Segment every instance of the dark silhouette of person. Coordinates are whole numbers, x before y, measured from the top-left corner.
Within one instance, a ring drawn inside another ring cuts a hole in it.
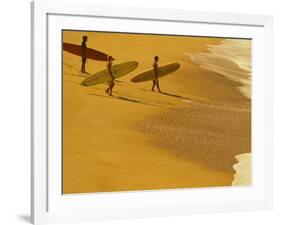
[[[159,60],[159,57],[157,56],[155,56],[154,59],[153,67],[154,73],[153,85],[151,91],[154,91],[155,85],[160,93],[161,93],[160,87],[159,87],[158,72],[158,64],[157,64]]]
[[[81,71],[83,74],[87,73],[85,68],[86,64],[86,59],[87,59],[86,55],[87,47],[86,43],[88,39],[88,37],[87,36],[83,36],[82,42],[81,45],[82,50],[81,59],[82,57]]]
[[[108,56],[107,58],[107,62],[106,66],[108,74],[110,77],[109,81],[108,82],[108,87],[105,92],[109,95],[112,96],[112,92],[114,85],[115,87],[115,83],[114,81],[115,79],[112,72],[112,61],[114,60],[112,56]]]

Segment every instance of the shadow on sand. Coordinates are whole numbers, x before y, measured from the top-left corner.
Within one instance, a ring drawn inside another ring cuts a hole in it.
[[[105,98],[111,98],[119,100],[126,101],[134,103],[146,105],[158,107],[162,107],[162,106],[154,104],[143,102],[142,102],[138,100],[126,97],[113,95],[114,96],[109,96],[96,94],[93,93],[89,95],[92,95]]]
[[[189,101],[193,100],[192,99],[182,96],[179,95],[166,92],[159,92],[155,91],[155,93],[157,93],[171,97],[177,98]],[[146,89],[142,88],[138,88],[142,91],[147,92],[153,92]]]
[[[160,94],[168,96],[177,98],[186,100],[191,101],[191,99],[189,98],[178,95],[165,92],[161,92]]]
[[[141,102],[141,101],[129,98],[120,96],[112,96],[115,98],[127,101],[137,103],[143,104],[147,104],[148,103]]]

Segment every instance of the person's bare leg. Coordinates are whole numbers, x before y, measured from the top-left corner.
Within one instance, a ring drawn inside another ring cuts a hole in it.
[[[155,85],[155,81],[153,79],[153,85],[151,91],[154,91]]]
[[[157,81],[156,84],[158,90],[161,94],[161,91],[159,85],[159,81]]]
[[[112,82],[111,85],[110,92],[110,96],[112,96],[113,87],[115,86],[114,82]]]
[[[105,91],[109,96],[109,93],[110,87],[108,85],[108,87]]]
[[[84,72],[85,74],[89,74],[86,70],[85,68],[85,64],[84,67]]]
[[[86,64],[82,63],[81,67],[81,71],[84,75],[85,71],[85,65]]]

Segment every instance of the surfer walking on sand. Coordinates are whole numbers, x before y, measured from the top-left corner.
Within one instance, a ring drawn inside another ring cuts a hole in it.
[[[107,59],[107,71],[110,77],[109,81],[108,82],[108,87],[105,92],[109,95],[112,96],[112,91],[115,84],[114,79],[115,81],[115,79],[112,72],[112,64],[113,58],[112,56],[108,56]]]
[[[85,69],[86,61],[87,57],[86,56],[86,51],[87,47],[86,43],[88,39],[88,37],[87,36],[83,36],[82,42],[81,44],[82,52],[81,56],[82,58],[81,71],[83,74],[87,73]]]
[[[159,87],[158,72],[158,64],[159,58],[160,57],[156,56],[154,58],[153,68],[154,74],[153,85],[151,91],[154,91],[155,85],[160,93],[161,93],[160,87]]]

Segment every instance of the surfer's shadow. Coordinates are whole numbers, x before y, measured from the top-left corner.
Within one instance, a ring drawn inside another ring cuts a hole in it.
[[[126,101],[136,103],[143,104],[147,104],[147,103],[139,101],[139,100],[129,98],[121,96],[112,96],[115,98]]]
[[[171,97],[172,97],[184,100],[190,101],[193,100],[187,97],[175,94],[169,93],[170,92],[165,92],[161,91],[163,92],[157,92],[157,93]],[[138,88],[142,91],[149,92],[151,92],[151,90],[149,90],[142,88]]]
[[[184,100],[192,101],[191,100],[191,99],[186,97],[175,94],[170,93],[166,92],[160,92],[160,94],[172,97],[177,98]]]
[[[165,95],[167,96],[176,98],[187,101],[191,101],[192,99],[189,98],[184,96],[179,95],[166,92],[152,92],[155,93],[157,94],[157,93],[161,95]],[[147,92],[151,92],[153,91],[143,88],[137,87],[133,87],[139,89],[140,91]],[[166,102],[159,102],[158,105],[160,104],[164,104],[168,107],[173,106],[173,104],[171,104],[171,105]],[[129,84],[130,86],[130,83],[125,81],[123,81],[119,82],[124,84],[122,85],[127,85]]]
[[[120,100],[129,102],[138,104],[142,104],[145,105],[159,107],[164,108],[166,107],[155,104],[145,102],[135,99],[122,96],[115,95],[111,96],[102,95],[98,94],[91,93],[90,95],[106,98],[111,98]]]

